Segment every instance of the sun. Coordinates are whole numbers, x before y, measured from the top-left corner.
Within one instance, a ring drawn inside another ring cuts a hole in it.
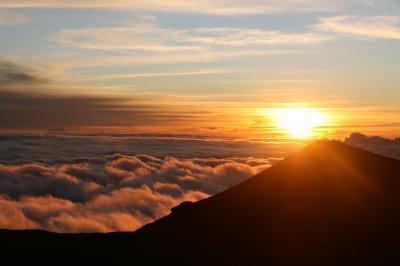
[[[319,109],[315,108],[277,108],[272,110],[272,115],[276,122],[276,126],[280,129],[294,138],[308,138],[317,135],[316,128],[323,126],[327,123],[327,115]]]

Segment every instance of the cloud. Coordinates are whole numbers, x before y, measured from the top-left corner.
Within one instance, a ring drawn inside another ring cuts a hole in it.
[[[30,229],[39,228],[39,224],[38,224],[26,217],[23,211],[19,206],[19,202],[10,200],[6,197],[0,195],[0,228],[5,228],[13,230],[17,230]]]
[[[224,70],[220,69],[204,69],[202,70],[186,72],[170,72],[148,73],[138,73],[118,74],[114,74],[98,76],[82,76],[78,77],[80,81],[101,80],[105,80],[124,79],[145,78],[160,77],[183,76],[193,76],[204,75],[224,73]]]
[[[360,133],[354,133],[344,140],[344,143],[357,147],[368,150],[381,155],[398,159],[400,159],[400,138],[390,139],[378,136],[367,136]]]
[[[35,163],[47,165],[64,164],[69,165],[68,172],[80,178],[92,178],[96,183],[105,184],[109,181],[102,176],[93,174],[103,169],[96,169],[97,165],[104,165],[109,156],[116,154],[148,154],[160,158],[172,157],[179,158],[200,158],[193,160],[196,164],[212,166],[216,166],[222,162],[222,158],[234,157],[245,158],[253,157],[260,158],[282,158],[304,146],[305,142],[289,141],[285,139],[280,140],[228,138],[178,134],[102,134],[98,133],[88,134],[75,134],[67,132],[56,132],[32,134],[0,134],[0,164],[11,165],[19,165]],[[245,162],[253,166],[257,166],[257,160]],[[211,157],[218,159],[203,161],[201,158],[210,158]],[[88,164],[95,169],[88,168],[83,164]],[[141,155],[141,160],[149,160]],[[236,159],[237,162],[242,162]]]
[[[109,171],[114,169],[118,170],[123,168],[123,171],[118,173],[114,171],[114,175],[119,177],[124,185],[135,187],[144,184],[152,185],[158,182],[158,189],[162,183],[167,184],[171,182],[178,185],[185,190],[199,190],[207,194],[214,194],[234,185],[248,177],[256,174],[270,165],[268,161],[264,159],[264,164],[255,166],[251,166],[244,163],[238,163],[235,159],[223,160],[213,167],[206,165],[203,160],[203,164],[199,164],[199,158],[195,162],[191,159],[179,159],[172,157],[166,157],[162,162],[157,164],[155,160],[148,161],[148,166],[145,167],[136,165],[138,159],[134,158],[121,158],[114,161],[107,170]],[[129,169],[135,169],[135,171],[130,170],[131,176],[127,176],[124,171],[129,171]],[[215,163],[219,159],[210,159]],[[121,165],[125,165],[125,170]]]
[[[201,48],[193,45],[184,45],[180,39],[180,33],[172,29],[165,29],[157,27],[151,23],[141,22],[129,27],[90,28],[86,29],[66,29],[59,32],[53,39],[58,42],[67,45],[79,48],[88,49],[111,50],[131,50],[156,51],[162,51],[167,52],[181,50],[197,50]]]
[[[0,129],[37,129],[60,128],[70,127],[74,128],[81,127],[109,127],[146,126],[150,127],[158,123],[178,124],[182,121],[192,120],[196,116],[196,111],[177,106],[154,103],[151,99],[138,99],[119,96],[93,95],[83,95],[75,93],[61,93],[56,95],[50,91],[41,92],[41,90],[33,86],[39,84],[33,84],[29,87],[32,91],[36,88],[38,92],[32,92],[18,91],[9,83],[5,90],[0,90]],[[16,91],[9,91],[12,87]]]
[[[17,64],[12,61],[5,58],[0,57],[0,87],[11,85],[15,86],[16,85],[24,85],[41,84],[46,83],[50,80],[48,78],[40,75],[34,70],[24,66]]]
[[[86,69],[95,67],[126,66],[130,66],[154,64],[160,65],[165,64],[200,62],[209,62],[222,61],[248,57],[267,57],[304,54],[304,51],[300,50],[285,48],[287,49],[257,49],[242,47],[238,47],[241,48],[232,51],[216,50],[212,50],[180,51],[170,52],[166,53],[162,52],[156,52],[149,54],[125,55],[123,56],[117,55],[89,57],[87,56],[81,56],[72,61],[71,62],[70,57],[60,57],[58,62],[67,70],[72,69]]]
[[[94,199],[84,203],[78,203],[49,196],[38,197],[26,196],[19,200],[13,200],[4,196],[0,196],[0,228],[19,229],[42,229],[57,232],[71,233],[80,232],[101,232],[124,231],[133,231],[141,226],[165,215],[169,212],[172,207],[183,201],[195,201],[208,196],[198,192],[186,192],[181,198],[172,198],[166,195],[158,193],[145,186],[136,189],[130,188],[124,188],[113,191],[107,195],[101,195]]]
[[[270,160],[262,158],[206,158],[180,159],[173,157],[158,158],[148,155],[129,156],[117,154],[104,157],[103,161],[93,161],[89,163],[61,164],[46,164],[32,163],[17,165],[0,165],[0,228],[19,229],[43,229],[58,232],[95,232],[132,231],[149,222],[168,214],[171,208],[185,201],[197,201],[219,192],[238,183],[270,166]]]
[[[257,29],[233,28],[196,28],[185,32],[187,33],[186,41],[198,44],[225,46],[249,46],[268,45],[283,44],[290,45],[307,44],[318,43],[330,40],[331,37],[310,32],[306,33],[285,33],[277,31],[269,31]]]
[[[172,183],[184,190],[194,190],[209,194],[214,194],[243,180],[248,177],[253,175],[270,166],[268,159],[259,159],[258,163],[254,164],[253,158],[201,159],[180,159],[173,157],[168,157],[161,159],[147,155],[125,156],[118,154],[106,157],[105,161],[100,163],[56,164],[52,165],[36,163],[30,163],[19,165],[0,165],[0,194],[4,194],[14,199],[19,199],[25,195],[36,196],[50,195],[59,198],[67,199],[76,202],[83,202],[109,190],[122,187],[140,187],[144,184],[152,186],[156,183],[159,190],[166,187],[162,185]]]
[[[342,34],[346,34],[365,37],[385,39],[391,39],[400,40],[400,16],[374,16],[370,17],[348,16],[337,16],[335,17],[330,17],[321,19],[319,24],[315,25],[314,28],[321,31],[326,31],[338,33]]]
[[[42,7],[51,8],[100,8],[123,9],[128,9],[142,11],[151,11],[181,13],[195,13],[204,14],[227,15],[257,14],[268,13],[297,12],[331,11],[353,4],[359,4],[366,5],[361,1],[354,0],[350,1],[310,0],[272,0],[268,1],[260,0],[247,0],[243,1],[221,0],[191,0],[185,1],[175,0],[165,1],[143,0],[116,0],[111,2],[107,1],[85,0],[60,0],[56,1],[40,0],[21,0],[17,1],[9,0],[1,0],[0,7],[9,8],[18,8],[25,7],[38,8]]]
[[[27,17],[21,14],[13,13],[0,10],[0,26],[4,26],[17,25],[25,23],[28,21]]]
[[[92,49],[113,51],[120,50],[130,50],[160,52],[189,51],[187,52],[208,51],[206,49],[230,46],[231,47],[250,47],[272,45],[285,45],[314,44],[329,41],[332,37],[314,32],[298,33],[285,33],[277,31],[271,31],[259,29],[243,28],[200,28],[184,29],[162,28],[153,22],[145,21],[140,21],[128,27],[91,28],[83,29],[68,29],[60,31],[57,35],[52,38],[55,42],[74,47],[84,49]]]
[[[34,129],[94,127],[150,127],[162,124],[179,124],[183,121],[193,120],[200,117],[195,106],[185,107],[178,104],[160,104],[160,99],[164,96],[154,95],[150,98],[131,97],[133,91],[127,92],[126,86],[124,92],[110,94],[101,90],[105,88],[109,90],[114,88],[106,85],[102,88],[98,85],[76,85],[59,82],[57,75],[52,74],[53,67],[49,66],[43,66],[29,67],[18,63],[8,58],[0,57],[0,129]],[[165,73],[140,73],[109,75],[105,75],[97,79],[103,80],[161,76],[190,76],[220,73],[221,69],[204,69],[206,70]],[[96,80],[96,77],[86,77],[87,80]],[[204,116],[208,112],[202,112]],[[87,90],[96,90],[91,92]]]
[[[75,201],[84,201],[88,194],[85,187],[81,185],[78,179],[59,169],[38,164],[32,163],[19,166],[8,166],[0,165],[0,174],[1,178],[0,185],[0,194],[5,194],[10,197],[14,198],[18,198],[24,195],[45,195],[51,192],[52,195],[58,197],[71,199]]]

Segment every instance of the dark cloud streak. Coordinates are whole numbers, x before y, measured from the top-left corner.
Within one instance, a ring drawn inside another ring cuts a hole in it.
[[[22,85],[41,84],[46,83],[50,81],[47,77],[42,76],[38,74],[33,70],[0,57],[0,87],[8,85]]]
[[[195,119],[195,114],[188,111],[181,110],[179,111],[153,104],[141,99],[125,99],[113,97],[99,96],[63,95],[42,94],[38,93],[8,91],[2,90],[0,93],[0,128],[7,129],[44,129],[62,127],[120,126],[141,126],[145,125],[149,126],[162,123],[186,121]]]
[[[59,82],[49,78],[49,73],[39,74],[35,68],[18,64],[9,59],[0,57],[0,129],[44,129],[59,128],[106,127],[126,127],[137,126],[172,125],[189,121],[194,122],[198,120],[200,115],[207,115],[205,111],[197,111],[191,106],[166,105],[152,99],[144,99],[131,96],[93,94],[86,89],[81,92],[74,90],[69,90],[67,83],[61,90]],[[92,91],[97,88],[93,85]]]

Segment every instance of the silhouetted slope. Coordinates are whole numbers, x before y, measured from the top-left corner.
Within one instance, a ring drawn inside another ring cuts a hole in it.
[[[193,204],[187,203],[173,209],[171,214],[142,228],[134,233],[97,235],[61,235],[33,232],[3,232],[0,237],[17,246],[22,253],[37,256],[37,252],[51,250],[51,257],[73,256],[78,253],[85,254],[88,261],[110,260],[116,262],[128,261],[133,264],[204,265],[343,265],[398,265],[400,246],[400,161],[384,157],[336,142],[317,141],[256,176],[222,193]],[[28,247],[38,245],[38,249],[34,252]]]

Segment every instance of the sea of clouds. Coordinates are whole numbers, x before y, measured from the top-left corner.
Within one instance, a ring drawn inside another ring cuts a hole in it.
[[[171,208],[185,201],[197,201],[222,191],[260,172],[305,144],[280,140],[212,138],[197,136],[167,135],[69,135],[65,134],[21,135],[0,135],[0,228],[15,229],[41,229],[58,232],[97,232],[132,231],[169,213]]]

